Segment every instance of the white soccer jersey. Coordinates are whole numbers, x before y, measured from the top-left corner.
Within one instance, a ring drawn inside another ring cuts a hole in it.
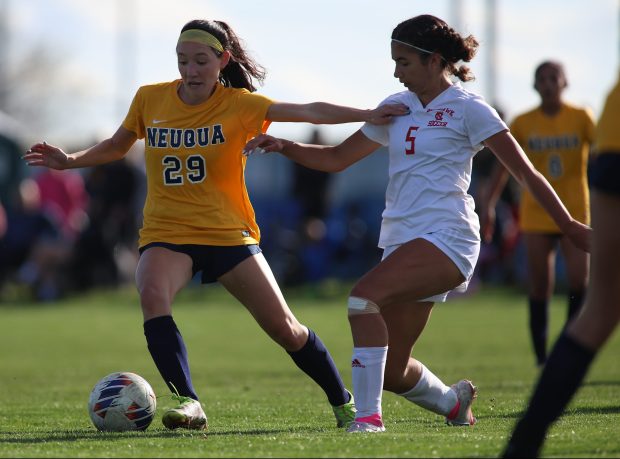
[[[389,180],[379,242],[379,247],[398,245],[433,232],[444,230],[456,231],[469,240],[479,242],[479,220],[474,208],[474,198],[467,193],[471,180],[472,158],[483,147],[482,142],[491,136],[508,128],[497,112],[479,96],[463,89],[459,83],[455,83],[439,95],[424,108],[414,92],[404,91],[390,96],[380,104],[403,103],[410,108],[411,113],[406,116],[396,117],[391,124],[381,126],[365,123],[361,130],[368,138],[389,147]]]

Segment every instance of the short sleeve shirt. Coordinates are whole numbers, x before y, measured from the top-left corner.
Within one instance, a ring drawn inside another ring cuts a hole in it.
[[[587,178],[587,168],[590,149],[594,140],[595,122],[592,112],[588,109],[564,103],[556,115],[548,116],[538,107],[516,117],[510,127],[512,134],[523,149],[535,168],[548,180],[574,219],[586,224],[590,223],[589,192]],[[550,216],[529,191],[523,189],[520,202],[519,222],[522,230],[528,232],[560,233],[560,229]]]
[[[267,129],[266,113],[273,100],[243,89],[230,88],[217,84],[214,92],[208,100],[198,105],[187,105],[176,95],[180,80],[145,86],[139,89],[133,100],[123,126],[145,140],[145,158],[147,181],[147,194],[144,209],[143,226],[140,231],[140,247],[152,242],[166,242],[178,244],[229,245],[255,244],[259,242],[260,234],[245,183],[244,174],[246,158],[241,152],[248,139]]]
[[[473,197],[468,192],[471,180],[472,158],[483,147],[482,142],[491,136],[507,129],[497,112],[479,96],[464,89],[456,82],[424,107],[414,92],[406,91],[391,95],[380,104],[403,103],[411,109],[409,115],[396,118],[391,124],[382,126],[368,124],[362,125],[362,132],[370,139],[389,148],[389,181],[386,193],[386,206],[383,215],[379,246],[384,247],[403,243],[425,234],[446,229],[456,230],[479,242],[479,220],[475,212]]]

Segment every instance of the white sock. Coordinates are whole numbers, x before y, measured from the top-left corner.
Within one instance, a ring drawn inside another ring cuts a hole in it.
[[[356,418],[362,418],[377,415],[381,416],[382,411],[381,406],[385,367],[388,347],[356,347],[353,349],[352,362],[352,380],[354,393],[355,403],[357,411]]]
[[[440,415],[447,416],[455,406],[458,400],[456,393],[450,387],[446,385],[423,364],[421,364],[422,368],[422,373],[419,381],[414,387],[405,393],[399,394],[410,401],[422,407]]]

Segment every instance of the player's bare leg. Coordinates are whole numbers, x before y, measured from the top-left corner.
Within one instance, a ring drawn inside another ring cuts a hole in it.
[[[373,426],[383,427],[381,407],[381,393],[385,384],[393,390],[412,390],[422,375],[421,367],[410,357],[411,349],[425,326],[433,306],[432,302],[417,302],[420,300],[452,289],[463,282],[463,276],[453,262],[433,244],[423,239],[417,239],[401,246],[361,279],[352,290],[349,308],[349,318],[354,342],[353,365],[353,379],[358,412],[355,432],[374,432]],[[445,392],[450,392],[452,406],[457,402],[457,396],[446,385]]]
[[[163,413],[162,422],[169,429],[183,428],[199,430],[207,429],[207,418],[192,384],[187,353],[183,339],[172,317],[172,303],[177,293],[192,279],[192,261],[188,255],[161,247],[152,247],[143,252],[140,258],[136,272],[136,283],[140,297],[144,320],[144,328],[149,350],[157,367],[177,402],[176,406]]]

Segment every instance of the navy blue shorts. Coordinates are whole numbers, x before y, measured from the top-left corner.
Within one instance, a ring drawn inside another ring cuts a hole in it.
[[[218,278],[228,272],[245,259],[262,252],[258,244],[230,246],[218,246],[187,244],[175,244],[163,242],[153,242],[139,248],[140,255],[146,250],[152,247],[163,247],[177,252],[184,253],[191,257],[193,264],[192,269],[193,275],[201,271],[201,282],[203,284],[216,282]]]
[[[614,153],[602,153],[593,157],[589,164],[588,171],[588,175],[590,186],[595,189],[609,194],[620,195],[620,154]]]

